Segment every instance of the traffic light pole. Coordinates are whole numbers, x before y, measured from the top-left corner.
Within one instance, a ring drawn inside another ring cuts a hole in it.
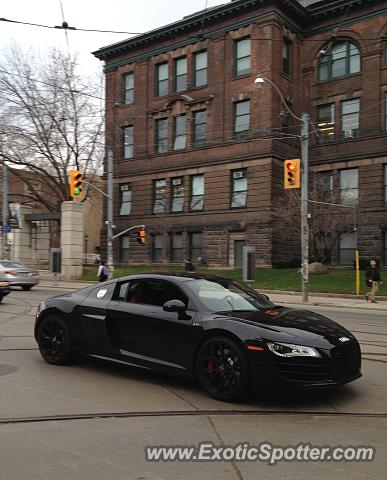
[[[309,233],[308,210],[308,188],[309,166],[309,115],[306,113],[302,113],[301,142],[301,157],[302,161],[301,188],[301,235],[302,281],[302,300],[305,304],[308,302],[309,290]]]
[[[113,254],[113,153],[110,149],[107,156],[107,264],[109,271],[109,277],[112,278],[113,271],[114,267]]]
[[[8,230],[7,232],[8,224],[8,168],[6,164],[5,160],[3,160],[3,179],[2,210],[2,246],[1,255],[2,259],[6,259],[8,252]]]

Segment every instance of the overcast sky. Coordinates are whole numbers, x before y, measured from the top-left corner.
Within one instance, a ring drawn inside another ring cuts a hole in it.
[[[206,5],[206,0],[113,0],[107,1],[93,0],[0,0],[0,18],[52,26],[61,25],[62,21],[61,2],[63,7],[65,19],[69,25],[79,28],[133,32],[145,32],[178,20],[184,16],[203,9]],[[66,49],[66,42],[64,30],[56,30],[10,23],[0,21],[0,49],[6,48],[13,40],[25,49],[31,47],[40,51],[54,45]],[[69,44],[72,52],[79,52],[83,70],[90,71],[102,68],[103,63],[93,57],[90,52],[107,45],[127,39],[131,35],[72,31],[68,31]],[[228,2],[228,0],[207,0],[207,6],[211,7]]]

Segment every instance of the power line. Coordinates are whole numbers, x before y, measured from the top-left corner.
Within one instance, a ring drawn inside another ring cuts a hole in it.
[[[0,21],[17,24],[42,28],[70,31],[90,32],[103,33],[123,34],[130,35],[144,35],[149,32],[133,32],[112,30],[92,29],[80,28],[71,26],[64,20],[61,25],[52,26],[48,25],[35,23],[9,19],[5,18],[0,18]],[[283,38],[259,37],[251,37],[250,36],[251,40],[264,41],[283,42]],[[304,42],[322,42],[322,39],[317,39],[303,38],[301,35],[300,39]],[[361,38],[365,41],[377,41],[383,39],[380,37],[375,37],[371,38]],[[204,20],[205,20],[208,10],[209,9],[205,9],[203,16]],[[198,35],[203,35],[200,30]]]
[[[109,30],[91,29],[79,28],[71,26],[66,22],[64,20],[61,25],[53,26],[35,23],[8,19],[4,18],[0,18],[0,21],[12,23],[43,28],[52,29],[59,29],[77,31],[89,32],[106,33],[124,34],[133,35],[142,35],[144,32],[137,32],[119,31]]]

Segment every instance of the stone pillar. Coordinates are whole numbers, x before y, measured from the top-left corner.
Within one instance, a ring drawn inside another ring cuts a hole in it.
[[[68,281],[75,279],[79,279],[82,275],[83,263],[83,245],[84,241],[83,228],[83,204],[72,202],[72,201],[62,202],[61,215],[61,245],[62,265],[61,280]]]
[[[12,260],[19,261],[26,264],[26,265],[31,266],[33,262],[32,250],[31,223],[26,221],[25,218],[26,214],[32,213],[32,207],[28,206],[24,206],[20,205],[20,229],[13,230],[9,236],[12,240],[12,244],[10,250],[10,257]]]

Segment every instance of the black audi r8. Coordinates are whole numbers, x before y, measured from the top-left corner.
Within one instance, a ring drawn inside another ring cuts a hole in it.
[[[262,392],[273,386],[307,388],[331,387],[350,382],[360,377],[361,355],[358,342],[350,332],[333,321],[313,312],[288,308],[271,303],[267,297],[237,281],[217,276],[184,273],[186,274],[145,274],[114,279],[67,294],[47,299],[38,306],[35,327],[35,337],[42,355],[47,362],[58,365],[70,363],[78,353],[118,363],[171,373],[176,373],[196,378],[207,392],[216,399],[230,401],[242,398],[250,387]]]

